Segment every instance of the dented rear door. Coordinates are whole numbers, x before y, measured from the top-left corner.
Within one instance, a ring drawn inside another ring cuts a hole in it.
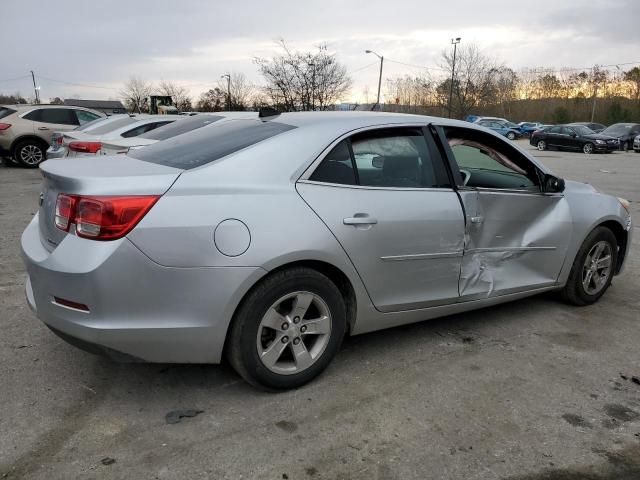
[[[459,284],[460,301],[501,295],[555,285],[564,262],[571,235],[571,218],[568,203],[562,194],[550,194],[477,188],[463,188],[458,191],[465,208],[466,220],[465,244]]]

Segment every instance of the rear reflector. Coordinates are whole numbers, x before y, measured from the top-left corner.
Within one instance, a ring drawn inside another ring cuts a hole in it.
[[[0,131],[2,131],[7,129],[11,127],[11,124],[4,123],[0,123]]]
[[[98,240],[114,240],[122,237],[129,233],[151,208],[160,197],[156,195],[136,196],[84,196],[59,194],[57,199],[55,223],[57,227],[64,231],[68,231],[71,223],[76,223],[76,234],[81,237]]]
[[[95,154],[100,150],[102,146],[101,142],[92,142],[76,141],[72,141],[69,145],[69,149],[76,152],[88,153]]]
[[[89,309],[87,305],[68,300],[57,297],[54,296],[54,302],[59,305],[70,308],[87,312],[89,312]]]

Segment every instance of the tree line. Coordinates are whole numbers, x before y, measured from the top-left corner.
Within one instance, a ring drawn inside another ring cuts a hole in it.
[[[556,123],[592,120],[608,124],[623,121],[640,120],[640,68],[605,68],[597,66],[584,70],[562,69],[555,71],[542,68],[513,69],[484,52],[473,43],[458,48],[452,77],[453,57],[451,50],[442,51],[440,65],[421,74],[390,77],[385,78],[383,91],[385,104],[377,106],[366,101],[362,104],[349,104],[351,109],[374,109],[448,116],[450,96],[452,117],[461,119],[470,114],[501,116],[511,119]],[[186,87],[164,80],[155,84],[138,77],[131,77],[117,94],[131,112],[147,112],[149,95],[170,95],[179,111],[255,110],[266,105],[282,111],[329,110],[346,97],[352,88],[352,80],[345,65],[323,44],[311,51],[294,51],[281,39],[278,53],[270,58],[257,57],[252,60],[263,80],[262,85],[253,84],[241,73],[231,73],[222,77],[196,99],[192,99]],[[0,96],[0,103],[23,103],[25,99],[17,94],[12,96]],[[366,98],[371,92],[367,86],[363,93]],[[57,96],[52,102],[60,102]]]

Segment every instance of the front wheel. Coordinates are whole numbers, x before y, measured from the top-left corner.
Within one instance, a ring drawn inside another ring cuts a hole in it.
[[[545,141],[541,140],[539,140],[536,145],[538,150],[541,151],[543,151],[547,149],[547,145]]]
[[[592,154],[594,151],[594,145],[591,143],[586,143],[583,147],[583,152],[586,154]]]
[[[617,262],[617,241],[615,236],[607,227],[598,227],[589,234],[582,245],[575,258],[567,283],[561,293],[563,298],[569,303],[581,306],[594,303],[603,295],[610,285]]]
[[[259,388],[270,390],[280,390],[296,388],[310,381],[324,370],[338,351],[346,330],[346,309],[342,295],[334,283],[326,276],[314,270],[306,268],[294,268],[273,274],[261,282],[245,299],[236,314],[229,334],[227,356],[234,369],[249,383]]]
[[[514,132],[508,132],[507,134],[507,138],[510,140],[515,140],[516,136]]]

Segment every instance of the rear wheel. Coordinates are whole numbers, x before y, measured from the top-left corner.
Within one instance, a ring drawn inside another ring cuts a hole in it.
[[[617,242],[614,234],[607,227],[598,227],[588,235],[576,256],[567,283],[561,293],[563,298],[570,303],[581,306],[594,303],[603,295],[610,285],[617,262]]]
[[[306,268],[295,268],[276,273],[262,281],[246,298],[237,312],[229,334],[227,356],[234,369],[249,383],[257,387],[270,390],[279,390],[295,388],[307,383],[323,371],[338,351],[346,330],[346,311],[344,301],[338,289],[329,278],[314,270]]]
[[[25,140],[16,144],[13,150],[13,159],[22,166],[28,168],[36,168],[40,163],[46,159],[46,148],[41,141],[33,140]]]
[[[594,145],[591,143],[587,143],[583,145],[583,152],[586,154],[592,154],[594,151]]]
[[[539,140],[536,145],[538,150],[541,151],[543,151],[547,149],[547,145],[545,141],[543,140]]]

